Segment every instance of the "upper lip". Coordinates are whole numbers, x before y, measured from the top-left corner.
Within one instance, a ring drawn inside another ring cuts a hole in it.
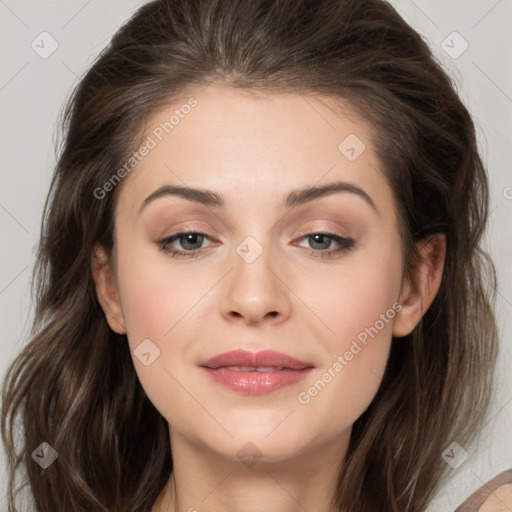
[[[255,353],[240,349],[220,354],[201,363],[200,366],[213,369],[230,366],[263,367],[273,367],[300,370],[307,368],[314,367],[312,363],[305,362],[286,354],[272,350],[264,350]]]

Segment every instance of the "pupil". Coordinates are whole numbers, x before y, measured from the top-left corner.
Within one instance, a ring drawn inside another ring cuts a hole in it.
[[[198,243],[197,240],[194,243],[194,239],[203,235],[195,234],[188,234],[183,236],[185,236],[185,245],[190,244],[194,245]],[[191,249],[196,249],[194,248],[193,248]]]
[[[319,243],[322,245],[322,239],[328,235],[319,234],[315,234],[317,235],[313,235],[313,240],[314,238],[315,243]],[[327,241],[323,242],[323,245],[327,244],[327,246],[323,248],[327,248],[329,244],[329,238]],[[319,238],[320,240],[320,241],[318,240]]]

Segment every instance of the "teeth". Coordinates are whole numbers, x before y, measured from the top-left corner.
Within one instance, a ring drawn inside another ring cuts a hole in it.
[[[244,372],[253,371],[265,372],[281,370],[284,368],[282,367],[259,367],[239,366],[229,366],[223,368],[234,371],[240,371]]]

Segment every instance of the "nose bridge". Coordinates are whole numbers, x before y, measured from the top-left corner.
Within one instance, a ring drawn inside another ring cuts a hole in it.
[[[288,316],[290,309],[289,300],[281,282],[275,275],[277,271],[274,254],[269,238],[261,235],[264,240],[262,244],[254,236],[248,235],[235,247],[234,266],[228,286],[224,294],[222,304],[222,314],[231,316],[244,317],[248,323],[256,323],[267,317]]]

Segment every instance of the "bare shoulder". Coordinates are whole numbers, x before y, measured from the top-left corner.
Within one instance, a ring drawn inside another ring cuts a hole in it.
[[[512,483],[506,484],[499,487],[494,491],[491,494],[485,501],[482,506],[478,510],[478,512],[508,512],[512,511]]]
[[[512,511],[512,468],[498,475],[483,485],[458,507],[455,512],[508,512]]]

